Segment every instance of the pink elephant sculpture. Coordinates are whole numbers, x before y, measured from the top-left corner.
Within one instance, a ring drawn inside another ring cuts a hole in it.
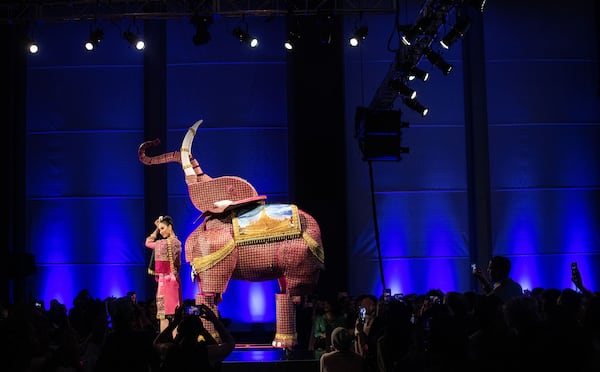
[[[139,160],[146,165],[152,165],[177,162],[182,165],[191,202],[201,213],[202,222],[185,240],[185,259],[191,266],[193,276],[198,288],[195,300],[197,304],[206,304],[216,312],[231,279],[253,281],[278,280],[280,292],[275,295],[276,307],[276,333],[272,343],[273,347],[290,348],[297,344],[296,321],[296,305],[303,296],[312,293],[316,287],[320,273],[324,268],[324,253],[319,225],[313,217],[292,204],[270,204],[265,202],[266,196],[260,196],[249,182],[237,176],[225,176],[213,178],[204,173],[191,152],[193,139],[202,121],[201,119],[189,128],[183,140],[180,150],[151,157],[146,155],[146,150],[161,143],[158,139],[141,143],[138,152]],[[217,337],[215,330],[209,321],[204,325]]]

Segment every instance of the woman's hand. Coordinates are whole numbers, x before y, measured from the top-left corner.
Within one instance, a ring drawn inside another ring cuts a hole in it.
[[[172,322],[174,325],[178,325],[181,321],[182,320],[186,310],[185,307],[186,306],[180,305],[176,307],[173,317]]]
[[[214,323],[218,319],[217,315],[213,312],[211,308],[205,304],[201,304],[200,306],[202,311],[201,312],[201,316],[206,319]]]
[[[473,276],[477,279],[482,282],[487,283],[487,279],[485,277],[482,269],[478,267],[473,271]]]

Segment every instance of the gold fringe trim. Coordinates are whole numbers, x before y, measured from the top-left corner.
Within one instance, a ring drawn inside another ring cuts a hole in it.
[[[324,263],[324,252],[323,247],[320,246],[307,232],[303,232],[302,236],[308,245],[311,251],[318,259],[321,263]]]
[[[222,248],[217,251],[205,256],[195,258],[192,262],[193,270],[199,273],[207,270],[211,268],[231,253],[235,247],[235,241],[232,239]]]
[[[293,334],[286,334],[276,333],[274,339],[277,340],[293,340],[297,339],[297,333]]]
[[[268,243],[280,241],[290,239],[294,239],[300,237],[301,233],[288,233],[270,237],[265,237],[247,238],[243,240],[237,241],[240,246],[257,244],[264,243]]]

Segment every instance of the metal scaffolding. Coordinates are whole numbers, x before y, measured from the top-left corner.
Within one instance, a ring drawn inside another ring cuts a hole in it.
[[[81,0],[79,1],[7,1],[0,2],[0,24],[10,24],[40,21],[49,22],[62,22],[85,21],[101,19],[110,20],[116,20],[125,18],[146,19],[175,19],[188,17],[195,14],[208,15],[218,15],[226,17],[253,16],[271,17],[291,14],[297,16],[327,14],[339,15],[348,14],[392,14],[396,11],[397,5],[395,0],[375,0],[371,1],[349,0],[301,0],[297,1],[271,0],[247,0],[243,1],[227,0],[185,0],[175,1],[153,0],[136,1],[118,0]]]

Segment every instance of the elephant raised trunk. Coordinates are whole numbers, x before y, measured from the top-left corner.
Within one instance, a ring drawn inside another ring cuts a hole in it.
[[[151,147],[157,147],[160,143],[160,139],[155,139],[153,140],[144,142],[139,146],[138,153],[138,157],[141,162],[146,165],[151,165],[162,164],[172,162],[181,162],[181,158],[180,153],[176,151],[155,156],[146,156],[146,150]]]
[[[160,145],[160,140],[158,139],[143,142],[139,147],[138,152],[138,157],[141,162],[146,165],[152,165],[163,164],[173,162],[182,163],[184,167],[186,174],[194,177],[194,181],[198,177],[203,177],[203,180],[210,180],[211,178],[204,174],[198,163],[191,155],[191,141],[194,135],[186,142],[190,143],[186,146],[182,146],[182,151],[175,151],[154,156],[150,156],[146,155],[147,148],[154,147]],[[202,120],[199,120],[190,130],[197,127],[201,124]],[[186,141],[184,138],[184,144]]]

